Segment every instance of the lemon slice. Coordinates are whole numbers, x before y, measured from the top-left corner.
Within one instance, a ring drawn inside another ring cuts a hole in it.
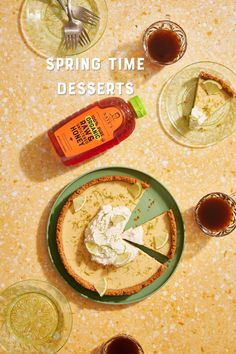
[[[169,237],[168,233],[163,234],[154,236],[154,241],[155,249],[159,249],[165,246],[167,242]]]
[[[74,200],[73,198],[73,203],[74,211],[75,213],[79,211],[84,205],[86,201],[86,196],[80,196],[76,197]]]
[[[58,325],[58,313],[56,307],[52,301],[46,296],[38,293],[26,293],[18,298],[10,309],[8,320],[10,328],[12,329],[16,336],[20,337],[22,339],[30,342],[35,341],[40,341],[51,336],[55,332]]]
[[[130,256],[130,253],[126,252],[125,253],[119,254],[117,256],[114,262],[115,267],[116,266],[120,266],[124,265],[129,262],[131,254]]]
[[[107,289],[107,282],[106,278],[101,278],[98,283],[94,284],[94,286],[97,292],[98,292],[101,297],[104,296],[105,293]]]
[[[128,191],[132,196],[135,199],[139,198],[141,196],[142,192],[142,186],[140,182],[138,182],[133,184],[128,187]]]
[[[222,88],[222,86],[217,81],[211,80],[206,80],[202,82],[203,87],[205,91],[206,91],[208,95],[212,95],[218,93]]]

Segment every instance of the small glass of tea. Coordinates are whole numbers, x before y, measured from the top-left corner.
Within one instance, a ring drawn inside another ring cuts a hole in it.
[[[110,339],[104,344],[103,345],[101,349],[100,354],[144,354],[144,352],[141,346],[134,338],[129,335],[124,334],[120,334]]]
[[[145,53],[149,60],[153,63],[163,66],[175,63],[180,59],[181,59],[185,52],[187,47],[187,38],[185,33],[183,29],[177,24],[167,19],[165,19],[154,23],[148,27],[144,34],[143,39],[143,45]]]
[[[233,195],[229,196],[223,193],[218,192],[208,194],[201,199],[198,203],[195,209],[195,218],[197,223],[205,234],[215,237],[220,237],[225,236],[232,232],[236,227],[236,202],[233,198]]]

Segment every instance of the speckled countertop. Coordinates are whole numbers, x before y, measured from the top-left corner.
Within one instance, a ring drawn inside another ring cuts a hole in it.
[[[64,72],[56,73],[47,71],[45,60],[34,54],[23,42],[18,26],[18,20],[21,0],[8,1],[2,0],[0,6],[0,69],[1,73],[0,90],[1,197],[0,214],[0,288],[3,289],[16,281],[32,278],[47,280],[59,288],[71,303],[73,314],[73,329],[70,337],[60,354],[95,354],[98,346],[113,335],[123,332],[133,335],[142,345],[146,354],[196,354],[200,353],[213,354],[236,353],[235,331],[236,327],[236,261],[235,232],[229,236],[221,239],[210,239],[203,235],[196,226],[193,219],[193,207],[204,194],[213,191],[234,192],[236,187],[236,140],[234,135],[214,146],[206,149],[193,149],[181,146],[169,139],[160,126],[156,112],[157,97],[164,82],[174,73],[186,65],[201,60],[209,60],[221,62],[236,72],[236,4],[234,0],[179,0],[153,1],[129,0],[122,1],[108,0],[109,20],[106,32],[101,41],[85,55],[91,58],[97,56],[105,60],[110,56],[143,56],[140,43],[143,30],[152,23],[168,14],[185,29],[188,37],[188,49],[183,59],[176,64],[160,70],[146,63],[146,71],[131,76],[135,86],[135,93],[143,97],[149,114],[138,122],[135,132],[124,142],[98,158],[72,169],[64,169],[55,159],[49,147],[45,132],[58,121],[99,97],[73,96],[66,99],[56,95],[55,86],[57,81],[75,81],[75,73]],[[122,165],[146,171],[166,185],[179,204],[186,224],[186,245],[183,257],[178,269],[168,284],[149,298],[131,306],[114,307],[97,304],[82,298],[65,284],[62,278],[56,273],[49,259],[45,237],[45,227],[50,208],[59,190],[78,176],[92,169],[109,165]],[[106,67],[95,74],[91,72],[83,73],[83,81],[103,81],[128,79],[127,73],[110,73]]]

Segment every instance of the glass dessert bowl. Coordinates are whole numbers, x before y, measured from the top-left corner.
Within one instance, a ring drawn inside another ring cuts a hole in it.
[[[185,53],[187,48],[187,37],[183,29],[179,25],[174,22],[170,21],[169,19],[165,19],[154,23],[149,26],[146,30],[143,36],[143,47],[146,55],[149,60],[153,63],[162,66],[169,65],[174,63],[181,59]]]

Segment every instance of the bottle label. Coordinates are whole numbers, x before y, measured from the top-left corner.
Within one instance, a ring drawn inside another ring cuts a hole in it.
[[[95,106],[89,110],[75,117],[56,130],[54,133],[58,143],[66,157],[71,157],[77,155],[94,148],[107,142],[114,138],[114,133],[121,125],[123,121],[123,113],[118,108],[114,107],[102,108]]]

